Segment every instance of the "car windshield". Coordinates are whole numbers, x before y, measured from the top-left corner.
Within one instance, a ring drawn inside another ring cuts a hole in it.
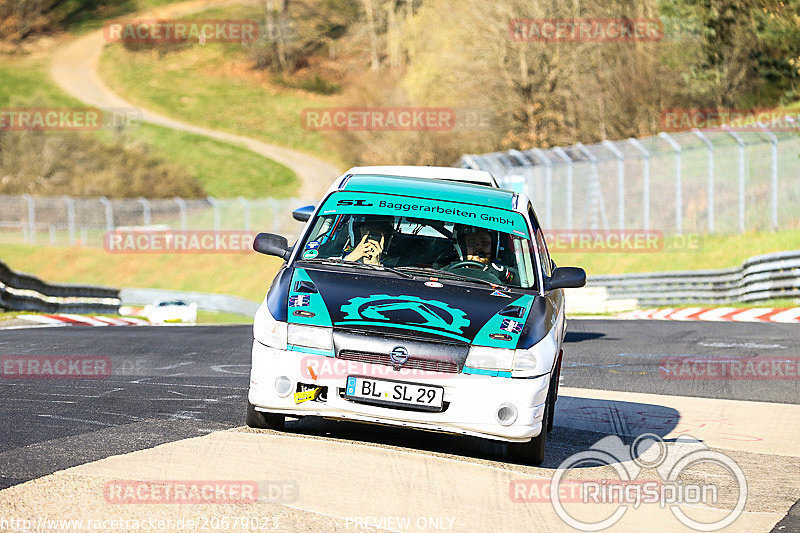
[[[530,239],[479,224],[469,224],[437,219],[364,213],[324,214],[317,217],[310,232],[302,245],[299,260],[314,261],[333,260],[337,262],[380,266],[405,273],[418,274],[445,279],[463,279],[488,282],[504,286],[531,288],[536,286],[535,266]],[[521,216],[514,212],[504,212],[504,216],[511,217]]]

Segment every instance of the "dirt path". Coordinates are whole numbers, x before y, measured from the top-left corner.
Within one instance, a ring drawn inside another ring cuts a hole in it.
[[[198,126],[167,117],[128,102],[108,88],[98,74],[98,65],[105,43],[102,30],[97,30],[78,38],[55,50],[51,59],[50,73],[55,82],[68,93],[87,104],[106,110],[111,110],[123,108],[140,116],[142,121],[201,135],[238,145],[242,145],[254,152],[278,162],[292,169],[301,181],[298,197],[311,201],[316,201],[340,171],[334,165],[298,151],[266,143],[255,139]],[[168,6],[139,16],[164,18],[179,16],[224,4],[246,2],[222,2],[218,0],[194,0]],[[269,191],[265,190],[264,196],[269,196]]]

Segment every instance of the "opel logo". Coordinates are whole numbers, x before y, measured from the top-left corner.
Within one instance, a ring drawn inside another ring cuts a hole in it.
[[[399,370],[400,366],[407,362],[409,357],[408,352],[406,348],[402,346],[396,346],[390,353],[390,358],[394,365],[395,370]]]

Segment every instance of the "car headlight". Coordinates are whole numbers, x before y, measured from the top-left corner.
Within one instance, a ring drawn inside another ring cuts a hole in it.
[[[547,335],[536,344],[527,349],[521,349],[515,350],[515,358],[513,368],[514,372],[513,377],[530,377],[542,375],[549,373],[552,369],[557,352],[557,347],[555,343],[553,335]]]
[[[289,324],[288,329],[288,344],[298,346],[323,350],[333,350],[333,332],[332,328],[328,327],[313,326],[297,324]]]
[[[506,371],[513,371],[513,377],[533,377],[549,373],[552,369],[557,350],[552,336],[548,335],[535,345],[527,349],[520,349],[516,350],[478,346],[471,346],[468,355],[465,366],[476,369]]]
[[[283,350],[287,350],[287,323],[276,320],[271,314],[265,301],[259,308],[254,317],[254,338],[260,343],[270,347]]]
[[[471,346],[469,350],[465,365],[471,368],[479,369],[508,371],[512,370],[514,359],[514,350],[508,349],[479,346]]]

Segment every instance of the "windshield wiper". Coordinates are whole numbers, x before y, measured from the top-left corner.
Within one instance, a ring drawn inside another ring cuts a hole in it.
[[[509,291],[509,288],[501,284],[485,280],[439,270],[428,267],[402,266],[404,267],[397,267],[397,269],[407,270],[424,274],[429,274],[434,277],[447,279],[460,280],[486,284],[501,290]]]
[[[321,258],[301,259],[301,261],[317,263],[324,263],[340,265],[344,265],[362,267],[366,267],[374,270],[391,272],[401,277],[413,280],[414,276],[405,272],[402,272],[392,267],[377,265],[366,263],[361,263],[353,261],[348,261],[341,258],[332,257],[330,258]]]

